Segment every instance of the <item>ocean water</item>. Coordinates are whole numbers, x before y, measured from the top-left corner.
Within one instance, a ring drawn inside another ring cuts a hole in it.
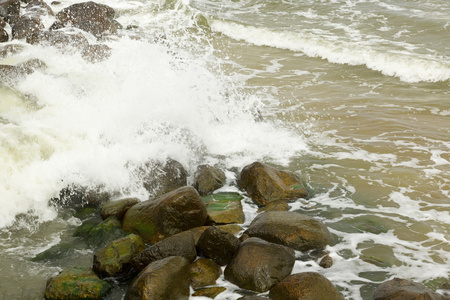
[[[20,52],[0,58],[0,64],[15,64],[31,58],[41,59],[49,68],[21,78],[1,79],[0,91],[0,299],[42,299],[46,280],[65,267],[80,264],[91,265],[92,251],[78,249],[73,257],[45,263],[30,262],[30,258],[60,241],[69,239],[79,220],[66,211],[48,205],[48,201],[69,184],[90,186],[145,200],[149,197],[135,169],[149,160],[177,159],[192,175],[199,163],[215,164],[228,171],[228,189],[235,189],[236,170],[256,160],[294,172],[306,182],[310,190],[310,198],[291,203],[291,209],[321,219],[337,237],[337,244],[326,249],[335,262],[332,268],[321,269],[312,254],[298,253],[294,272],[318,271],[332,281],[347,299],[372,299],[373,292],[381,282],[396,277],[418,281],[435,290],[448,280],[450,267],[450,4],[444,0],[315,0],[133,1],[113,0],[100,2],[112,6],[124,27],[119,36],[101,41],[112,48],[111,58],[95,64],[87,62],[75,51],[28,45],[23,41],[8,42],[24,49]],[[237,299],[243,291],[221,280],[228,290],[215,299]],[[256,208],[247,197],[245,204],[248,225],[256,213]],[[52,9],[58,11],[76,1],[62,1]],[[124,288],[115,291],[109,299],[121,299]],[[48,16],[44,21],[47,28],[55,20]],[[97,42],[94,37],[86,35],[92,44]]]

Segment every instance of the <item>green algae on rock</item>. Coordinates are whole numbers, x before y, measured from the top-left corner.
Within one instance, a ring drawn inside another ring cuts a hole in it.
[[[204,203],[205,203],[209,217],[217,224],[243,224],[245,221],[245,215],[242,206],[241,201],[243,197],[237,193],[219,193],[201,197]]]

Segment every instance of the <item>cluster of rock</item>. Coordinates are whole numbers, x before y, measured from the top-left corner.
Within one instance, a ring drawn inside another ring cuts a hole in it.
[[[98,209],[103,221],[97,224],[86,222],[75,233],[95,249],[92,266],[69,268],[47,281],[45,299],[101,299],[107,296],[115,282],[130,282],[124,299],[188,299],[191,295],[214,298],[227,288],[216,284],[216,280],[223,274],[226,280],[253,295],[241,297],[244,299],[344,299],[336,288],[324,275],[313,272],[291,274],[296,259],[294,250],[301,251],[322,250],[328,245],[333,245],[334,237],[322,222],[296,212],[278,210],[281,206],[275,206],[259,214],[243,233],[241,225],[245,220],[240,202],[242,198],[238,193],[212,193],[224,184],[225,176],[221,170],[211,166],[198,166],[193,186],[187,186],[187,173],[179,162],[169,160],[166,164],[160,166],[162,176],[160,181],[148,174],[154,174],[154,168],[147,173],[141,167],[147,187],[159,195],[153,199],[141,202],[133,197],[112,201],[104,201],[106,197],[100,194],[96,196],[79,190],[62,192],[59,203],[72,204],[101,202]],[[264,205],[306,196],[308,192],[295,174],[279,171],[258,161],[242,169],[237,183],[255,202]],[[374,299],[399,299],[394,295],[403,295],[402,287],[410,293],[412,285],[387,282],[380,286]],[[424,288],[414,284],[413,294],[421,296]],[[330,257],[322,260],[324,267],[330,267],[333,263]],[[46,260],[46,253],[41,253],[34,260]],[[47,252],[51,257],[59,250],[50,248]],[[425,294],[437,297],[435,293],[427,290]],[[172,174],[174,178],[168,179],[166,174]],[[256,295],[267,292],[265,296]]]
[[[62,51],[71,50],[79,51],[86,60],[92,62],[97,62],[109,57],[111,49],[106,45],[102,44],[89,44],[88,39],[81,33],[85,32],[93,35],[99,40],[108,35],[116,33],[123,26],[115,20],[115,13],[114,9],[106,5],[93,2],[93,1],[74,4],[59,11],[56,15],[48,4],[42,0],[21,1],[17,0],[0,0],[0,43],[8,42],[10,39],[25,40],[28,44],[51,46],[56,48]],[[9,74],[19,75],[34,71],[35,67],[0,65],[0,74],[4,77]],[[56,20],[50,27],[46,28],[43,23],[43,17],[54,16]],[[20,51],[15,45],[9,45],[10,47],[2,52],[15,51]],[[41,61],[38,67],[42,68],[45,64]],[[7,28],[9,26],[11,33],[11,38],[8,33]],[[57,2],[52,2],[52,4],[60,4]]]

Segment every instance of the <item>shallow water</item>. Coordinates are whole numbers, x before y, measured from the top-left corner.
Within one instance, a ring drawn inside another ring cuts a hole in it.
[[[1,64],[14,64],[33,57],[43,60],[49,67],[19,80],[6,81],[0,87],[0,227],[0,299],[41,299],[47,278],[67,266],[91,263],[92,252],[80,248],[72,257],[49,263],[31,263],[30,258],[62,240],[69,240],[79,220],[66,211],[48,205],[48,200],[70,183],[95,186],[144,199],[149,198],[135,169],[149,159],[163,159],[169,156],[181,162],[191,175],[199,163],[217,164],[228,170],[229,186],[234,186],[235,171],[256,160],[264,161],[280,168],[295,172],[309,185],[310,197],[292,204],[291,208],[323,220],[338,238],[338,243],[327,249],[334,260],[333,268],[321,269],[312,257],[299,253],[294,272],[319,271],[331,280],[348,299],[370,299],[378,283],[394,277],[400,277],[424,283],[435,290],[449,277],[450,245],[450,150],[450,64],[449,3],[440,0],[392,1],[365,0],[353,1],[200,1],[126,2],[118,0],[106,3],[117,10],[119,23],[139,26],[122,32],[122,37],[105,40],[113,55],[106,61],[93,64],[85,62],[78,53],[28,45],[20,41],[11,42],[26,47],[23,51],[0,60]],[[227,283],[228,291],[215,299],[238,299],[238,288]],[[247,226],[257,208],[246,198]],[[64,1],[52,8],[56,11],[75,2]],[[110,299],[120,299],[124,291],[117,290]],[[48,26],[54,21],[50,18],[45,21]]]

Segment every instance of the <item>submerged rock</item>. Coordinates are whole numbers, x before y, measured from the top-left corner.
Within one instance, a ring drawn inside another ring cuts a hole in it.
[[[105,202],[101,203],[100,208],[100,212],[102,219],[106,219],[111,216],[116,216],[119,220],[123,220],[125,214],[128,209],[139,202],[139,199],[135,198],[123,198],[125,199],[120,199],[118,200]]]
[[[184,257],[173,256],[156,261],[147,266],[144,270],[140,272],[131,284],[125,296],[125,300],[144,299],[176,299],[178,300],[189,299],[189,295],[190,291],[189,286],[190,282],[189,271],[189,262]]]
[[[142,238],[134,234],[131,234],[127,236],[109,243],[104,247],[99,249],[94,253],[93,266],[94,271],[101,277],[116,277],[128,273],[131,268],[131,262],[133,258],[145,249],[145,245],[143,242]]]
[[[259,162],[255,162],[242,169],[238,183],[241,188],[245,190],[250,197],[258,204],[262,205],[266,205],[271,202],[283,200],[291,200],[299,198],[303,198],[307,196],[307,192],[301,180],[293,173],[283,171],[279,171],[274,168]]]
[[[220,188],[224,185],[226,178],[225,173],[221,170],[217,168],[213,167],[209,165],[199,165],[195,174],[194,175],[194,183],[193,185],[198,191],[201,196],[207,195]]]
[[[233,256],[239,248],[240,243],[239,239],[232,234],[221,230],[215,227],[216,226],[212,226],[205,231],[200,238],[197,243],[197,247],[200,252],[207,258],[211,259],[220,265],[224,265],[228,264],[231,260]]]
[[[189,262],[193,262],[197,256],[194,239],[193,233],[189,231],[186,231],[167,238],[151,246],[140,253],[133,258],[132,263],[133,267],[138,271],[140,271],[146,267],[149,263],[171,256],[178,256],[186,258]]]
[[[75,251],[79,250],[80,246],[86,245],[79,239],[75,239],[67,242],[61,242],[38,254],[30,260],[35,262],[42,261],[55,261],[53,260],[69,257],[75,253]]]
[[[104,60],[110,57],[111,53],[111,49],[109,46],[102,44],[97,44],[93,45],[89,45],[83,49],[82,53],[82,57],[87,61],[93,63],[99,62]]]
[[[102,280],[95,274],[91,268],[83,267],[73,267],[63,271],[55,277],[48,279],[45,292],[45,298],[49,300],[71,299],[75,300],[80,299],[102,299],[107,295],[111,288],[110,284]]]
[[[195,262],[191,264],[190,270],[191,274],[191,286],[195,289],[206,286],[215,284],[217,279],[219,278],[222,273],[220,266],[211,259],[203,258],[198,258]]]
[[[212,221],[216,224],[233,224],[231,223],[243,224],[245,221],[245,214],[244,214],[241,202],[242,196],[237,193],[220,193],[201,197],[206,206],[208,214]]]
[[[269,296],[272,299],[294,300],[303,299],[332,300],[344,300],[344,298],[330,281],[321,274],[313,272],[301,273],[293,274],[287,277],[279,283],[274,286],[270,291]]]
[[[407,299],[416,299],[439,300],[446,300],[446,297],[438,294],[432,291],[424,285],[419,283],[414,282],[406,279],[394,278],[394,279],[384,282],[379,286],[375,292],[373,299],[376,300],[384,300]]]
[[[63,49],[67,47],[71,47],[76,49],[81,50],[85,48],[89,45],[88,41],[83,35],[79,34],[69,34],[59,31],[42,31],[34,33],[27,37],[27,43],[35,45],[37,44],[39,45],[50,46],[55,47],[59,49]]]
[[[320,250],[326,247],[326,245],[332,245],[334,241],[333,237],[326,227],[322,222],[301,214],[295,212],[277,211],[268,211],[259,215],[254,219],[249,227],[245,232],[248,236],[261,238],[267,241],[287,246],[299,251]]]
[[[206,220],[207,215],[206,208],[197,191],[191,187],[183,187],[152,200],[141,202],[131,207],[126,213],[123,222],[123,229],[128,232],[132,232],[142,236],[145,241],[154,244],[168,237],[195,227],[204,225]]]
[[[293,250],[287,247],[281,245],[270,243],[258,238],[249,238],[241,244],[238,252],[233,258],[224,271],[225,279],[237,285],[242,288],[259,292],[263,292],[267,291],[273,286],[282,280],[291,273],[295,260],[295,255]],[[283,298],[273,298],[276,299],[285,299]]]

